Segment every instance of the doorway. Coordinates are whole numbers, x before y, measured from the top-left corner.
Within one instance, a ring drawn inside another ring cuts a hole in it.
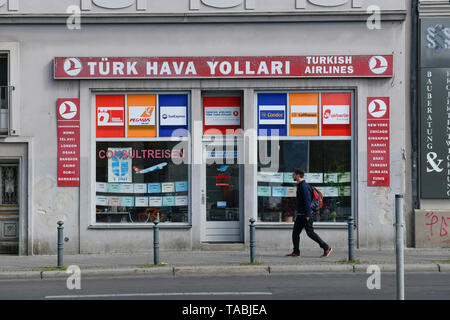
[[[19,163],[10,162],[0,163],[0,254],[19,254],[19,222],[20,212],[19,207],[20,199],[19,195],[20,186],[19,188],[20,176]]]

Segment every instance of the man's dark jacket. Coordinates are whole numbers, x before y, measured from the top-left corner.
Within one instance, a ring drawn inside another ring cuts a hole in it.
[[[296,215],[304,215],[308,217],[311,217],[312,210],[311,209],[311,194],[309,185],[304,181],[301,182],[297,184],[296,199]]]

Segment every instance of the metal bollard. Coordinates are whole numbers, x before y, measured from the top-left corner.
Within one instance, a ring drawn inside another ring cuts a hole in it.
[[[403,216],[403,195],[395,195],[395,210],[396,218],[395,222],[396,232],[396,271],[397,293],[397,300],[405,300],[404,285],[404,248],[403,244],[404,240],[403,227],[404,229]]]
[[[153,221],[154,225],[153,231],[154,253],[154,265],[158,265],[159,263],[159,227],[158,225],[159,221],[160,220],[156,219]]]
[[[250,226],[250,263],[254,263],[255,261],[255,254],[254,250],[255,246],[255,225],[254,227],[255,220],[256,219],[252,218],[248,221],[251,223]]]
[[[348,260],[353,262],[354,258],[354,218],[350,216],[348,219]]]
[[[58,221],[57,224],[58,224],[57,231],[57,265],[58,267],[63,266],[63,224],[65,224],[61,221]]]

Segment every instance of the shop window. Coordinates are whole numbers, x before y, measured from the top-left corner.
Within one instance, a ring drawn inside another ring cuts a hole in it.
[[[158,218],[160,222],[170,222],[189,223],[189,192],[188,145],[186,138],[188,127],[188,95],[130,94],[126,95],[96,95],[96,130],[97,134],[96,149],[96,223],[149,223]]]
[[[277,137],[267,137],[260,132],[258,140],[258,172],[257,176],[258,216],[258,222],[291,222],[295,214],[296,202],[296,191],[297,183],[291,178],[294,168],[302,168],[306,171],[305,179],[309,184],[318,188],[324,196],[323,207],[314,217],[314,221],[327,222],[345,222],[351,214],[351,141],[351,93],[316,93],[286,93],[286,103],[289,114],[286,124],[286,132]],[[274,126],[279,126],[281,122],[273,122]],[[266,99],[267,93],[264,98],[259,97],[259,101]]]
[[[0,135],[7,135],[9,131],[9,114],[10,88],[8,85],[8,55],[0,52]]]

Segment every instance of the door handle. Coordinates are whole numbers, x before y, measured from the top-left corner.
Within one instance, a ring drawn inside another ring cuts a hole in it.
[[[201,190],[201,201],[202,205],[204,205],[206,200],[205,193],[205,191],[203,190]]]

